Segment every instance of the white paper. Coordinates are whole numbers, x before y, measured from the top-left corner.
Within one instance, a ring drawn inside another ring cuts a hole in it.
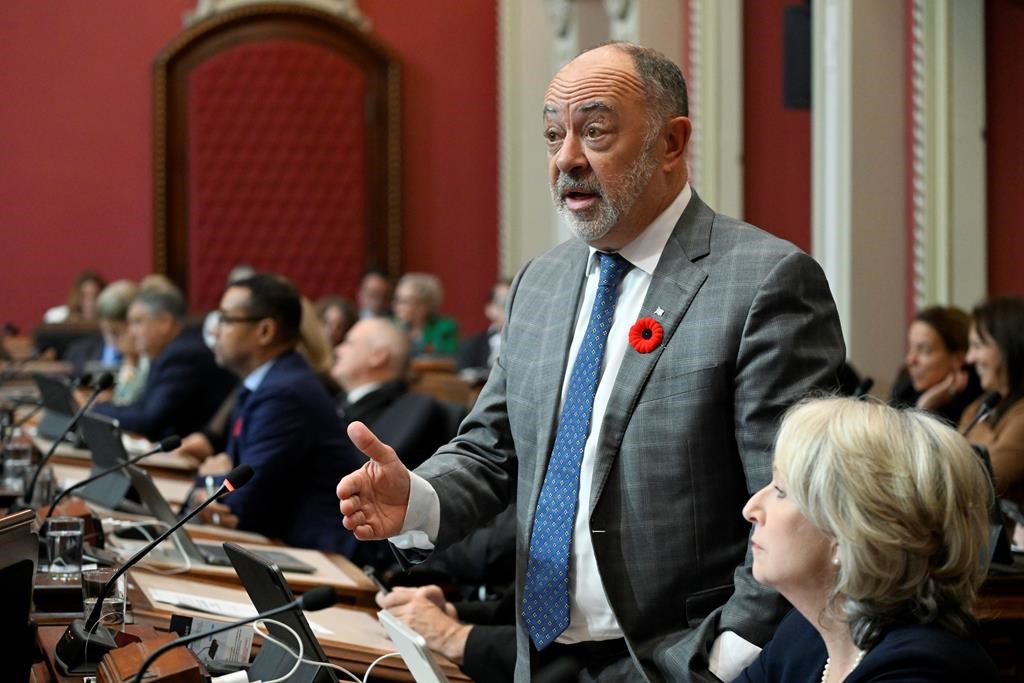
[[[149,591],[152,598],[158,602],[237,619],[242,619],[252,617],[259,614],[253,605],[177,592],[164,589],[154,588]]]

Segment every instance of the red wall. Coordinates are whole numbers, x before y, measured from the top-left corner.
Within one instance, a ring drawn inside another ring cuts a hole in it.
[[[0,217],[0,323],[11,320],[27,332],[47,307],[63,302],[74,274],[93,266],[109,278],[140,277],[152,268],[150,60],[180,30],[182,13],[196,5],[195,0],[89,0],[8,0],[0,10]],[[431,0],[398,3],[387,0],[363,0],[359,5],[373,22],[372,33],[394,52],[403,64],[404,250],[406,268],[438,272],[447,290],[445,309],[471,330],[483,326],[482,301],[497,272],[496,3]]]
[[[986,78],[988,217],[988,286],[990,294],[1024,294],[1024,229],[1024,195],[1020,190],[1024,177],[1024,138],[1021,134],[1022,114],[1024,110],[1024,62],[1019,44],[1024,32],[1024,4],[1018,0],[989,0],[986,4]]]
[[[420,0],[414,3],[389,0],[360,0],[359,6],[374,20],[373,33],[397,55],[403,67],[403,151],[404,265],[406,270],[435,272],[441,279],[445,290],[444,310],[458,318],[464,335],[486,327],[483,308],[489,288],[497,277],[498,190],[497,45],[497,2],[454,0]]]
[[[12,320],[27,332],[47,307],[63,302],[75,273],[92,266],[109,278],[142,276],[151,268],[151,173],[150,60],[178,29],[183,11],[196,3],[186,0],[140,3],[134,0],[19,0],[4,3],[0,15],[0,160],[0,321]]]
[[[811,252],[811,109],[787,109],[783,107],[782,87],[783,71],[783,7],[794,4],[794,0],[745,0],[743,4],[744,77],[743,100],[744,152],[744,220],[792,242],[805,251]]]

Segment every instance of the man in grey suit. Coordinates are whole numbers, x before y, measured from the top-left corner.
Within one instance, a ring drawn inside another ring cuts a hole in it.
[[[498,512],[515,494],[517,502],[517,679],[526,681],[546,657],[564,655],[582,662],[581,680],[731,680],[770,637],[786,606],[777,595],[760,587],[750,576],[749,526],[740,513],[746,499],[771,479],[771,450],[779,416],[785,408],[812,390],[832,387],[845,350],[835,306],[820,266],[792,245],[709,209],[689,186],[684,154],[690,135],[684,80],[678,67],[653,50],[619,42],[585,52],[557,73],[544,98],[544,127],[553,199],[579,239],[570,240],[525,265],[511,286],[499,358],[475,406],[454,440],[410,475],[391,449],[356,422],[349,436],[371,459],[337,486],[345,525],[363,539],[390,537],[405,553],[449,545]]]

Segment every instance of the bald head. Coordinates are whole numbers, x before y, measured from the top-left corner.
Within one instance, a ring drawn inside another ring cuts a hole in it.
[[[591,246],[604,250],[618,250],[637,237],[679,194],[687,180],[685,153],[691,127],[686,115],[685,83],[677,66],[653,50],[626,43],[613,43],[584,52],[558,72],[546,91],[544,105],[544,132],[549,160],[549,177],[554,203],[574,233]]]
[[[384,318],[372,318],[359,321],[348,332],[344,340],[334,349],[335,361],[331,371],[332,377],[348,392],[367,384],[388,381],[404,377],[408,366],[410,351],[410,342],[406,333],[394,323]]]

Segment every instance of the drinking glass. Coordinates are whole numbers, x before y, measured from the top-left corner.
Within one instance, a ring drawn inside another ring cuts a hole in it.
[[[99,623],[108,626],[119,626],[125,624],[126,600],[126,574],[120,576],[113,585],[103,602],[99,617]],[[110,580],[116,572],[116,568],[100,568],[82,572],[82,580],[84,615],[88,619],[104,587]]]
[[[76,517],[56,516],[47,521],[45,537],[48,559],[48,569],[51,579],[61,581],[70,581],[76,579],[81,572],[83,544],[83,520]]]

